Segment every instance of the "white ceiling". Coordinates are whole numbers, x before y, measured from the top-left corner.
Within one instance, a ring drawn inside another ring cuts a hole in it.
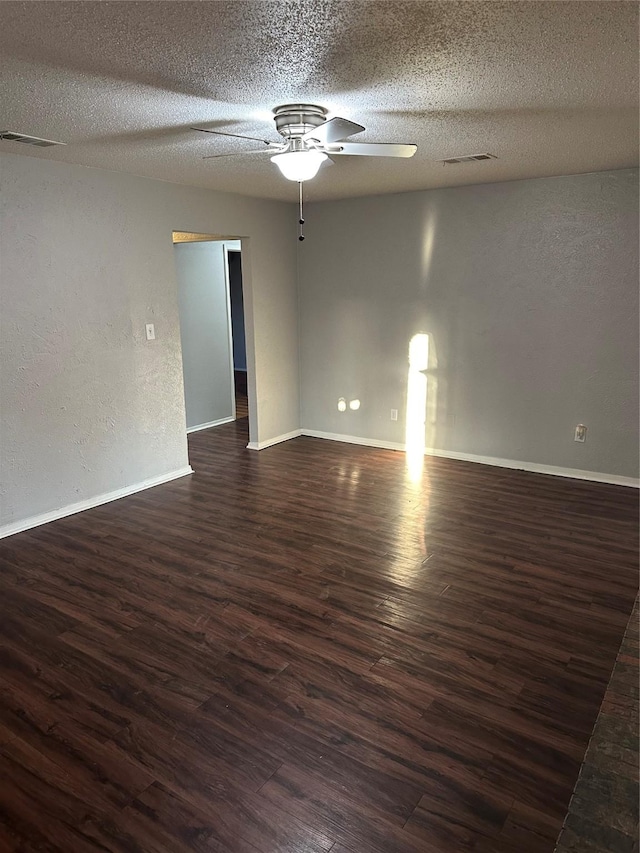
[[[273,107],[286,102],[315,102],[368,128],[355,141],[416,142],[419,151],[411,161],[340,157],[306,186],[308,200],[327,199],[630,167],[638,164],[638,5],[634,2],[482,2],[394,2],[390,0],[256,0],[228,2],[0,2],[0,46],[2,65],[0,128],[67,142],[66,148],[34,149],[12,142],[0,141],[0,151],[87,165],[254,196],[293,200],[298,187],[284,180],[267,154],[203,161],[202,155],[253,148],[253,143],[191,132],[191,124],[279,140],[269,114]],[[490,152],[500,159],[445,168],[439,161],[449,156]]]

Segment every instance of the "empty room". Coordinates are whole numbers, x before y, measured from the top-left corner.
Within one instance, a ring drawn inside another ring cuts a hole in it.
[[[639,415],[638,2],[419,0],[256,0],[172,2],[0,2],[0,853],[631,853],[638,850],[638,557]]]

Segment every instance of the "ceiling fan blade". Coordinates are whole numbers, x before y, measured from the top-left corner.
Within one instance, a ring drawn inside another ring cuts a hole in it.
[[[224,157],[229,157],[256,154],[263,154],[275,152],[275,153],[282,152],[289,146],[285,145],[279,145],[276,143],[269,143],[267,148],[243,150],[244,151],[230,152],[205,156],[201,159],[214,159]]]
[[[304,134],[302,138],[305,140],[315,140],[324,144],[329,144],[346,138],[366,130],[363,126],[340,117],[336,117],[327,121]]]
[[[335,151],[330,148],[325,152],[331,156],[336,155],[352,155],[361,156],[396,157],[406,158],[411,157],[417,152],[417,145],[411,144],[381,143],[355,143],[345,142],[335,146]]]
[[[237,138],[245,139],[262,142],[266,145],[278,144],[265,139],[256,137],[225,132],[196,127],[192,127],[189,129],[196,131]]]

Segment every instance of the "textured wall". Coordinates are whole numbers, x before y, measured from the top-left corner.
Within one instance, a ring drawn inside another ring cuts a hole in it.
[[[232,363],[230,325],[230,313],[224,244],[220,242],[186,242],[174,244],[177,277],[186,418],[187,427],[192,428],[234,416],[234,390],[232,380]]]
[[[247,328],[255,328],[247,341],[249,362],[259,364],[249,401],[254,427],[253,440],[264,441],[298,427],[297,298],[295,280],[295,226],[291,206],[18,156],[0,158],[2,184],[0,421],[2,449],[0,524],[12,523],[179,469],[187,463],[177,294],[171,230],[180,230],[248,237],[243,243]],[[155,322],[157,341],[145,341],[145,322]]]
[[[444,450],[634,477],[638,475],[638,170],[624,170],[573,177],[552,178],[323,203],[307,207],[306,241],[299,250],[302,420],[303,428],[393,442],[404,442],[408,346],[415,333],[430,335],[426,446]],[[362,400],[359,411],[337,412],[336,401],[341,396]],[[572,431],[579,422],[589,426],[586,444],[574,443]],[[399,409],[398,423],[390,421],[390,408]]]

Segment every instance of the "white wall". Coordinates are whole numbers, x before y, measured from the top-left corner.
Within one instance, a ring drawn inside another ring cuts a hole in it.
[[[185,242],[174,246],[177,279],[186,417],[186,428],[192,429],[234,418],[234,388],[232,380],[232,349],[226,251],[222,242]]]
[[[447,452],[505,459],[624,477],[638,477],[638,171],[624,171],[429,191],[309,205],[306,212],[306,240],[299,250],[301,373],[301,426],[305,429],[397,444],[404,444],[408,346],[413,334],[428,333],[430,342],[426,445]],[[361,409],[340,414],[335,404],[340,396],[361,399]],[[578,445],[572,438],[577,423],[588,425],[587,443]],[[399,409],[398,423],[390,421],[390,409]]]
[[[250,238],[242,242],[247,327],[255,330],[247,339],[248,359],[256,364],[256,388],[250,388],[249,403],[255,428],[252,440],[260,443],[297,428],[299,421],[295,218],[292,205],[240,197],[27,157],[7,155],[0,158],[2,192],[0,262],[1,283],[0,352],[1,525],[8,531],[27,519],[183,469],[187,462],[179,326],[172,229]],[[145,341],[145,322],[155,322],[157,341]]]

